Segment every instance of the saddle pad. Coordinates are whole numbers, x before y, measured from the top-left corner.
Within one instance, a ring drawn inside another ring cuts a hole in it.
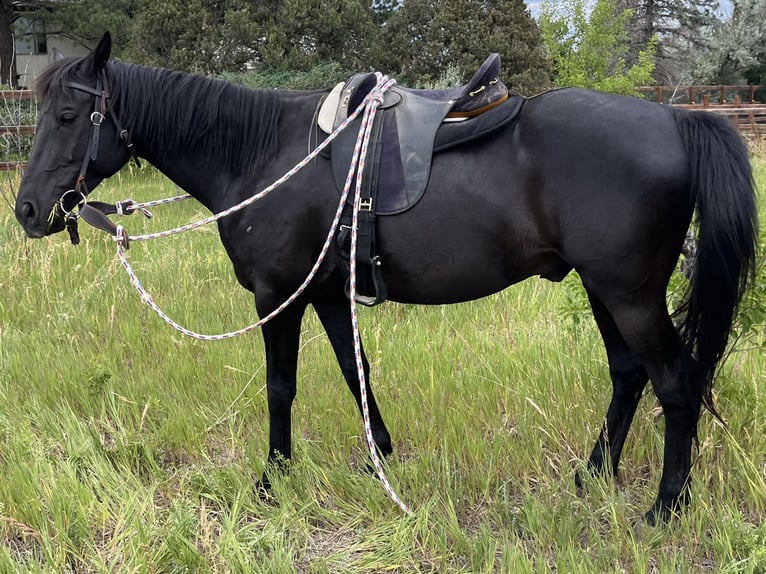
[[[329,134],[333,131],[336,112],[340,103],[341,95],[345,82],[339,82],[330,92],[325,98],[322,103],[319,112],[317,122],[319,126],[325,134]]]

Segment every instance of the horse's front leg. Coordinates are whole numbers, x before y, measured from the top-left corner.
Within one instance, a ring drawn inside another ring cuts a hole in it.
[[[291,406],[296,393],[296,375],[301,323],[306,305],[295,303],[264,325],[262,329],[265,347],[266,361],[267,395],[269,414],[269,445],[267,467],[264,471],[262,486],[267,491],[271,486],[268,474],[270,466],[284,469],[291,458]],[[259,313],[263,317],[268,311],[257,305]]]

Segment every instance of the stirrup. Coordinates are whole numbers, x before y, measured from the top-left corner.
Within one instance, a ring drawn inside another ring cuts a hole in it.
[[[355,295],[355,301],[360,304],[369,307],[375,306],[387,300],[388,296],[386,287],[382,277],[382,265],[379,256],[375,256],[370,260],[372,285],[371,286],[375,295],[367,295],[357,292]],[[346,281],[344,289],[346,297],[350,299],[350,277]]]

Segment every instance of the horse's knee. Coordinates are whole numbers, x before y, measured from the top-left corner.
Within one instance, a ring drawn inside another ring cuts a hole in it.
[[[298,386],[294,383],[281,382],[269,382],[267,385],[267,398],[270,410],[289,410],[296,395]]]

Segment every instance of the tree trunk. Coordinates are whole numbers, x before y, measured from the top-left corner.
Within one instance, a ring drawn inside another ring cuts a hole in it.
[[[14,88],[18,88],[18,81],[15,50],[15,46],[13,32],[14,12],[11,0],[0,0],[0,85],[10,86]]]

